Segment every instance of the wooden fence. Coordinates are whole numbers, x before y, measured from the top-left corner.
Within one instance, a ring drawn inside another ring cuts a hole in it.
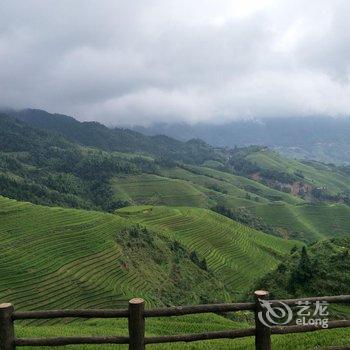
[[[231,339],[255,336],[255,350],[271,350],[271,334],[283,334],[315,331],[325,329],[318,325],[309,325],[277,326],[269,327],[260,321],[258,314],[266,315],[266,311],[258,300],[268,299],[269,293],[265,291],[255,291],[255,302],[249,303],[214,304],[178,307],[160,308],[145,311],[143,299],[137,298],[130,300],[128,309],[88,310],[63,310],[41,311],[15,311],[12,304],[0,304],[0,350],[13,350],[17,347],[26,346],[62,346],[76,344],[129,344],[129,350],[144,350],[147,344],[153,344],[179,342],[188,342],[218,339]],[[67,318],[65,317],[88,318],[128,318],[129,336],[77,337],[33,338],[16,338],[15,333],[14,322],[17,320]],[[201,333],[145,337],[145,319],[152,317],[166,317],[208,313],[223,313],[241,311],[252,310],[255,314],[255,328],[238,329]],[[272,306],[277,305],[281,302],[293,307],[297,301],[308,302],[350,303],[350,295],[342,296],[318,297],[284,300],[273,300],[269,301]],[[328,321],[328,329],[344,327],[350,327],[350,320]]]

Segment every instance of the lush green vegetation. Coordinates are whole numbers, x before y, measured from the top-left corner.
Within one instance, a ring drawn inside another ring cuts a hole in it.
[[[276,270],[265,277],[259,282],[259,286],[263,286],[269,290],[276,298],[308,296],[317,295],[329,295],[350,294],[350,272],[349,268],[350,262],[350,239],[348,238],[334,239],[317,242],[308,248],[303,247],[302,250],[292,249],[290,256],[278,266]]]
[[[70,141],[85,146],[98,148],[107,151],[135,152],[143,154],[149,154],[155,156],[166,163],[170,163],[174,161],[181,161],[185,163],[190,163],[201,164],[207,160],[219,160],[224,159],[212,147],[200,140],[191,140],[187,142],[181,142],[165,136],[158,136],[150,137],[128,129],[122,129],[118,128],[112,129],[96,122],[79,122],[73,118],[63,115],[51,114],[41,110],[33,110],[30,109],[17,112],[13,111],[8,113],[12,116],[23,121],[32,126],[62,135]]]
[[[208,331],[216,331],[228,329],[244,328],[252,325],[246,321],[239,320],[231,321],[226,318],[210,314],[206,314],[201,316],[190,316],[170,318],[150,319],[146,320],[146,333],[148,336],[186,333],[198,333]],[[22,337],[51,337],[59,335],[66,336],[89,335],[127,335],[127,322],[124,320],[116,321],[90,320],[82,323],[74,323],[46,326],[24,325],[26,326],[19,325],[16,330],[17,334]],[[282,350],[307,350],[328,347],[326,346],[347,345],[350,343],[350,337],[348,329],[338,329],[334,330],[328,330],[310,333],[272,336],[272,341],[273,349]],[[251,350],[255,349],[254,340],[251,336],[250,338],[227,340],[218,340],[189,343],[181,343],[149,345],[146,347],[150,349],[175,350],[202,350],[206,349],[241,350]],[[120,349],[127,349],[126,345],[98,346],[89,345],[81,346],[73,345],[75,346],[67,346],[66,349],[73,350],[86,350],[95,349],[99,350]],[[29,347],[28,350],[34,350],[34,347]],[[52,349],[60,349],[60,347],[52,347]]]
[[[213,301],[237,297],[237,293],[242,295],[260,277],[278,265],[296,242],[283,240],[251,229],[205,209],[154,207],[135,207],[120,209],[117,215],[81,210],[43,207],[0,197],[1,233],[1,266],[0,293],[1,299],[10,301],[20,308],[89,307],[106,307],[118,305],[133,294],[141,295],[151,302],[157,301],[166,304]]]
[[[201,256],[205,258],[209,268],[224,281],[231,291],[238,296],[251,287],[254,281],[274,268],[297,242],[286,240],[262,233],[206,209],[182,207],[175,208],[163,207],[141,207],[138,212],[133,206],[130,210],[124,207],[116,212],[120,215],[140,223],[150,229],[160,230],[169,237],[178,241],[189,250],[198,252]]]
[[[291,205],[280,202],[278,203],[271,203],[258,205],[250,207],[249,210],[259,217],[262,217],[266,223],[275,227],[284,232],[287,237],[294,237],[309,242],[313,242],[317,240],[337,236],[348,235],[350,231],[350,223],[349,221],[350,207],[343,204],[331,204],[323,203],[313,204]]]
[[[209,205],[210,199],[206,194],[204,188],[197,188],[192,184],[186,181],[174,179],[153,174],[142,174],[140,175],[134,175],[114,177],[112,180],[112,187],[114,194],[116,200],[122,200],[134,204],[140,204],[144,203],[149,204],[155,204],[175,206],[181,205],[185,205],[197,207],[205,207]]]
[[[0,197],[0,208],[1,226],[0,231],[1,249],[0,260],[1,267],[0,284],[0,299],[12,302],[20,309],[118,307],[125,304],[125,300],[136,295],[142,296],[152,303],[174,304],[202,302],[212,300],[224,300],[228,294],[223,284],[208,270],[193,259],[193,250],[189,251],[182,245],[158,232],[148,230],[115,215],[91,211],[44,207],[16,201]]]
[[[126,204],[114,195],[111,183],[112,178],[119,174],[153,174],[159,169],[176,161],[195,163],[201,163],[207,159],[220,158],[220,154],[215,152],[210,147],[199,141],[183,143],[172,139],[156,140],[125,130],[113,131],[101,125],[94,123],[87,124],[78,122],[71,118],[55,117],[48,114],[43,117],[39,114],[41,128],[32,127],[23,122],[4,115],[0,115],[0,193],[8,197],[40,204],[92,209],[111,211]],[[82,147],[83,140],[78,137],[66,139],[53,128],[47,127],[51,124],[60,126],[57,131],[73,132],[76,128],[76,133],[85,137],[92,142]],[[109,139],[112,144],[109,148],[90,137],[89,131],[97,137],[100,141]],[[147,155],[137,153],[132,155],[118,151],[137,151],[142,148]],[[145,146],[142,140],[147,141],[151,146]],[[118,147],[119,142],[126,147]],[[89,148],[85,146],[93,146],[101,148]],[[102,135],[98,132],[103,129]],[[129,137],[130,132],[134,137]]]
[[[233,220],[244,224],[248,226],[261,231],[267,233],[282,237],[285,235],[283,230],[276,228],[272,225],[266,224],[262,218],[251,214],[245,207],[239,208],[235,210],[231,209],[221,205],[219,205],[212,208],[212,210]]]
[[[181,169],[176,168],[168,169],[167,174],[172,177],[181,178],[201,184],[204,181],[215,184],[219,187],[221,185],[223,189],[227,191],[227,194],[232,194],[232,200],[238,198],[248,200],[252,203],[257,202],[268,202],[283,201],[292,204],[304,203],[304,200],[296,196],[271,188],[264,184],[246,177],[238,175],[228,171],[221,171],[214,169],[189,165],[187,165]]]
[[[275,152],[272,152],[266,149],[261,150],[250,154],[245,158],[263,170],[273,172],[273,171],[280,172],[282,168],[286,177],[290,175],[290,182],[297,181],[301,181],[317,188],[324,188],[326,193],[333,195],[339,194],[350,188],[350,178],[347,176],[334,166],[310,161],[303,163],[299,161],[283,158]],[[281,182],[289,182],[282,177]]]
[[[124,204],[114,200],[110,188],[109,180],[118,173],[131,174],[146,172],[154,172],[156,168],[155,161],[145,156],[127,157],[116,153],[88,148],[83,148],[78,145],[65,140],[62,136],[30,127],[23,123],[2,115],[0,119],[0,138],[1,142],[0,157],[0,194],[20,200],[25,200],[46,205],[57,205],[71,207],[90,208],[110,211]]]
[[[20,309],[67,308],[104,308],[125,306],[128,298],[136,296],[145,297],[149,306],[195,303],[243,299],[257,286],[268,289],[278,296],[349,293],[349,241],[343,237],[350,233],[350,168],[286,159],[262,147],[236,148],[232,150],[212,148],[200,140],[182,142],[163,136],[149,137],[130,130],[110,129],[97,123],[81,123],[67,116],[51,115],[43,111],[29,110],[0,116],[0,300],[12,302]],[[240,314],[233,320],[216,315],[149,321],[147,334],[159,334],[245,327],[251,323],[250,315]],[[75,322],[67,326],[47,323],[41,328],[36,325],[18,325],[19,334],[27,336],[69,334],[125,334],[127,327],[122,321],[90,321],[82,323]],[[349,336],[342,330],[274,338],[275,349],[291,349],[349,343]],[[157,348],[202,349],[217,345],[221,348],[247,349],[253,346],[252,339],[233,341],[219,341],[186,345],[157,346]],[[303,250],[303,244],[326,239],[331,240],[318,242]]]

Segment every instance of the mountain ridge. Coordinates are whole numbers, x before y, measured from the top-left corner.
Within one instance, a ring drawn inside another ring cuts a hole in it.
[[[247,120],[238,120],[221,124],[199,123],[195,124],[177,123],[156,123],[149,126],[133,126],[132,129],[148,135],[163,134],[185,141],[191,138],[199,138],[216,147],[243,147],[251,145],[260,145],[270,147],[288,156],[303,159],[313,159],[325,162],[344,164],[350,164],[350,143],[349,139],[350,131],[350,118],[342,117],[311,116],[299,117],[295,116],[288,118],[270,118]]]

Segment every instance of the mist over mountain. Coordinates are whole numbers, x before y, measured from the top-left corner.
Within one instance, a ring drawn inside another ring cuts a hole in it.
[[[313,159],[321,161],[341,164],[350,162],[350,120],[347,118],[335,118],[319,116],[313,116],[311,117],[269,118],[258,120],[239,120],[219,125],[215,125],[207,123],[200,123],[191,125],[184,123],[160,123],[154,124],[148,127],[136,126],[133,129],[148,135],[152,135],[163,134],[184,141],[195,138],[199,138],[214,146],[227,147],[231,148],[236,146],[263,145],[277,150],[282,154],[302,159]]]

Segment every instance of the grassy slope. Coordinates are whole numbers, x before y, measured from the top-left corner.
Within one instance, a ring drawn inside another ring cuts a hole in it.
[[[1,267],[0,284],[0,299],[12,302],[20,309],[67,307],[118,307],[130,296],[141,295],[150,300],[157,298],[164,300],[182,300],[174,294],[181,281],[185,281],[187,289],[193,289],[195,295],[199,295],[197,288],[212,288],[222,280],[230,292],[244,291],[263,274],[269,271],[280,261],[280,257],[292,247],[293,242],[276,238],[251,229],[205,209],[155,207],[132,207],[131,211],[127,208],[120,211],[128,220],[117,215],[107,214],[91,211],[43,207],[0,197],[0,215],[1,219],[0,238],[2,243],[0,258]],[[188,248],[188,252],[195,251],[207,260],[209,266],[216,274],[212,277],[188,260],[181,258],[182,253],[169,247],[175,239]],[[134,222],[141,222],[153,230],[154,241],[133,241],[131,249],[126,245],[132,241],[133,237],[124,235],[124,230],[134,226]],[[178,270],[174,276],[179,275],[180,281],[172,277],[174,265]],[[175,255],[181,266],[177,267],[171,262]],[[194,280],[192,276],[198,276],[198,280]],[[170,265],[169,271],[164,267]],[[207,287],[204,281],[208,281]]]
[[[134,204],[143,204],[141,203],[164,205],[187,205],[197,207],[207,207],[211,204],[209,198],[203,193],[203,189],[198,189],[190,183],[180,180],[176,180],[152,174],[144,174],[140,175],[136,175],[122,176],[113,178],[112,183],[116,199],[120,199],[128,201]]]
[[[241,194],[242,198],[246,198],[247,193],[252,197],[258,197],[258,201],[267,201],[282,200],[287,203],[294,204],[303,203],[304,201],[299,198],[286,193],[275,190],[268,187],[260,183],[247,178],[209,168],[203,167],[191,166],[187,166],[186,169],[188,170],[186,175],[188,179],[196,179],[193,174],[204,176],[207,178],[214,179],[221,182],[223,186],[234,186],[236,189],[236,191],[244,191]]]
[[[189,252],[173,249],[170,240],[157,233],[146,233],[143,239],[125,233],[133,224],[118,216],[98,212],[37,206],[0,197],[0,216],[1,220],[0,235],[1,244],[0,249],[0,301],[13,302],[19,309],[56,308],[98,308],[119,307],[125,304],[125,300],[136,295],[142,296],[151,302],[155,300],[166,302],[185,300],[199,302],[199,296],[206,290],[216,290],[210,296],[220,298],[220,282],[213,276],[201,269],[189,259]],[[181,292],[181,282],[184,289],[188,294]],[[129,241],[133,247],[127,246]]]
[[[210,176],[199,174],[177,167],[169,169],[161,169],[158,175],[146,174],[115,177],[112,182],[116,200],[117,199],[127,200],[134,204],[146,204],[176,206],[189,206],[207,208],[213,206],[217,203],[226,203],[231,207],[235,207],[254,204],[256,200],[260,203],[269,203],[269,196],[278,196],[282,193],[270,189],[251,180],[242,178],[249,183],[253,183],[254,187],[253,191],[259,192],[260,195],[245,189],[243,185],[230,181],[231,175],[234,180],[240,177],[226,173],[217,171],[218,176],[221,175],[221,180],[211,176],[211,169],[206,169],[198,167],[204,174],[207,170]],[[297,199],[287,195],[282,198],[293,203],[297,203],[302,202]],[[248,195],[253,199],[247,199]],[[228,180],[222,179],[227,176]]]
[[[251,206],[257,203],[268,203],[272,201],[281,200],[291,204],[303,203],[304,201],[296,197],[275,190],[249,179],[231,174],[203,167],[187,166],[186,169],[177,167],[160,169],[158,175],[149,174],[133,175],[123,175],[114,177],[111,182],[115,199],[126,200],[133,204],[146,204],[176,206],[188,206],[208,208],[219,203],[224,204],[230,207]]]
[[[119,267],[118,259],[122,256],[111,236],[111,232],[117,232],[128,225],[120,218],[95,212],[88,212],[80,210],[70,210],[58,208],[49,208],[18,202],[0,197],[0,208],[1,224],[0,235],[2,244],[0,257],[2,272],[0,278],[0,291],[1,299],[13,302],[19,308],[30,309],[34,308],[79,307],[120,306],[125,297],[122,280],[127,284],[129,276]]]
[[[161,230],[170,237],[177,240],[191,250],[197,251],[201,256],[206,258],[209,268],[213,270],[217,276],[221,276],[233,291],[239,293],[247,289],[253,281],[269,271],[277,265],[281,257],[291,249],[295,242],[281,239],[254,230],[208,210],[204,209],[181,207],[176,208],[162,207],[141,207],[139,211],[132,207],[118,210],[118,214],[139,222],[152,229]]]
[[[302,163],[298,161],[282,157],[277,153],[266,150],[263,150],[249,154],[246,158],[251,161],[266,169],[283,171],[291,174],[297,171],[301,171],[304,176],[304,181],[316,187],[321,187],[325,186],[328,192],[334,195],[344,191],[350,189],[350,179],[333,168],[321,163],[315,163],[312,165]]]
[[[165,169],[160,172],[165,176],[184,180],[195,187],[202,190],[211,199],[228,207],[234,208],[241,207],[245,207],[256,215],[262,217],[265,222],[271,225],[284,229],[287,235],[292,232],[298,231],[305,241],[313,241],[330,237],[350,234],[350,207],[343,204],[329,204],[325,203],[313,204],[308,203],[296,197],[269,188],[255,181],[242,177],[207,168],[190,166],[186,169],[180,168]],[[271,201],[271,199],[280,196],[282,200],[276,201]],[[211,190],[215,187],[218,191]]]
[[[165,176],[171,178],[184,180],[190,185],[196,188],[213,201],[231,208],[245,207],[254,214],[262,218],[267,223],[276,227],[283,229],[287,235],[297,231],[299,237],[309,242],[334,236],[345,235],[350,234],[350,208],[342,204],[329,204],[323,203],[315,204],[311,204],[291,195],[279,192],[269,188],[255,181],[242,177],[207,168],[199,167],[191,167],[192,171],[188,169],[179,168],[165,169],[160,172]],[[274,201],[270,199],[279,196],[284,200]]]
[[[342,204],[307,204],[295,206],[280,202],[276,203],[263,204],[250,207],[250,210],[259,216],[264,218],[265,222],[283,229],[290,232],[297,231],[303,234],[305,240],[312,241],[337,236],[350,234],[350,222],[349,218],[350,212],[350,207]]]

